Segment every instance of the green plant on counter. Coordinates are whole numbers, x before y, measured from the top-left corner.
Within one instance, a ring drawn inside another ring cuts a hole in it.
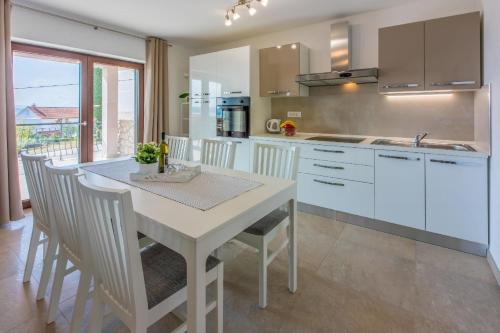
[[[180,100],[181,99],[183,99],[187,102],[189,102],[189,93],[187,92],[185,92],[179,95]]]
[[[145,143],[143,144],[138,144],[137,149],[137,151],[134,157],[137,162],[141,164],[149,164],[156,163],[160,154],[160,150],[158,146],[154,143]]]

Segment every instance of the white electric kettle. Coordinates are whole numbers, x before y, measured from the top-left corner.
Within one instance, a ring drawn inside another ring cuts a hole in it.
[[[266,128],[269,133],[280,133],[280,128],[281,120],[279,119],[269,119],[266,123]]]

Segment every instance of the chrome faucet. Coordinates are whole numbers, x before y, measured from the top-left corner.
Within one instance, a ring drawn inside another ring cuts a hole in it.
[[[423,139],[429,135],[429,133],[425,132],[421,134],[417,134],[415,137],[413,144],[415,147],[419,147],[420,146]]]

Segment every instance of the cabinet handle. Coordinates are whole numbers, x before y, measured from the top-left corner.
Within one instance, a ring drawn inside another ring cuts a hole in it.
[[[198,101],[193,101],[193,104],[199,104],[202,102]]]
[[[344,151],[340,150],[333,150],[323,149],[315,148],[312,150],[320,152],[337,153],[341,154],[345,153]]]
[[[203,101],[203,103],[208,104],[210,102],[208,101]]]
[[[340,170],[344,170],[346,168],[337,166],[331,166],[319,164],[313,164],[313,166],[318,167],[330,169]]]
[[[268,94],[274,94],[272,95],[279,93],[276,91],[274,91],[270,90],[272,91],[267,91]]]
[[[448,81],[446,82],[435,82],[431,83],[431,86],[437,87],[446,86],[455,86],[468,85],[472,85],[476,84],[476,81]]]
[[[242,91],[232,91],[229,93],[234,94],[242,94]]]
[[[337,186],[344,187],[345,185],[346,184],[333,182],[326,181],[315,179],[313,179],[313,181],[319,183],[327,185]]]
[[[430,159],[430,162],[437,163],[446,164],[455,165],[459,164],[455,161],[446,160]]]
[[[402,160],[412,161],[420,161],[420,158],[412,158],[404,156],[391,155],[379,154],[378,156],[382,158],[386,158]]]
[[[208,96],[211,94],[209,93],[205,93],[202,95]]]
[[[419,84],[415,83],[404,83],[400,84],[392,84],[384,85],[383,87],[384,89],[401,88],[414,88],[419,86]]]

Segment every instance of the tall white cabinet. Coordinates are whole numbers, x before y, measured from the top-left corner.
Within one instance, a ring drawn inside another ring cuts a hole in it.
[[[248,46],[216,52],[217,65],[216,69],[217,75],[217,80],[220,84],[220,97],[233,97],[250,96],[250,47]]]
[[[190,98],[189,121],[189,134],[192,141],[192,160],[197,161],[200,159],[201,139],[216,137],[216,110],[218,97],[233,97],[250,96],[250,46],[243,47],[199,55],[190,57]]]

